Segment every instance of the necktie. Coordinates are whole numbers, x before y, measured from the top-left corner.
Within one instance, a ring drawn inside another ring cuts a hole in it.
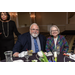
[[[39,50],[36,38],[34,38],[34,44],[35,48],[35,52],[36,54]]]

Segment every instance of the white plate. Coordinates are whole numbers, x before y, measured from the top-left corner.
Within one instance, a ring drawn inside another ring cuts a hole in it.
[[[15,60],[12,62],[25,62],[22,60]]]

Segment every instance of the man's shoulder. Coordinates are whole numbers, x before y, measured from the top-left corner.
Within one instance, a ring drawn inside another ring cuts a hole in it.
[[[44,35],[40,34],[38,35],[41,37],[46,38]]]
[[[27,32],[18,36],[20,37],[18,38],[25,38],[29,36],[30,34],[31,33]]]
[[[46,37],[44,35],[40,34],[39,33],[39,38],[44,41],[46,41]]]

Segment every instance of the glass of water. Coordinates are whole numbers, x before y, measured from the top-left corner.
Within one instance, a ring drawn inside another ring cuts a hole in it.
[[[13,61],[12,56],[12,51],[5,51],[4,54],[5,54],[6,62],[12,62]]]
[[[28,51],[26,55],[25,54],[26,62],[30,61],[28,60],[29,56]]]

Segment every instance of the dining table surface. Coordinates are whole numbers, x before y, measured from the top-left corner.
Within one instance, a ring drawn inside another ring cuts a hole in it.
[[[64,56],[63,53],[59,53],[61,54],[57,55],[57,62],[75,62],[75,60],[71,59],[67,56]],[[37,62],[41,62],[38,58],[40,57],[36,54],[38,53],[33,53],[31,57],[30,55],[28,59],[30,60],[27,62],[32,62],[32,60],[37,60]],[[24,60],[22,61],[26,62],[26,58],[24,57],[12,57],[13,61],[18,60]],[[50,59],[51,59],[53,63],[52,57],[53,57],[53,55],[51,56],[47,56],[48,61]],[[6,59],[5,59],[0,62],[6,62]]]

